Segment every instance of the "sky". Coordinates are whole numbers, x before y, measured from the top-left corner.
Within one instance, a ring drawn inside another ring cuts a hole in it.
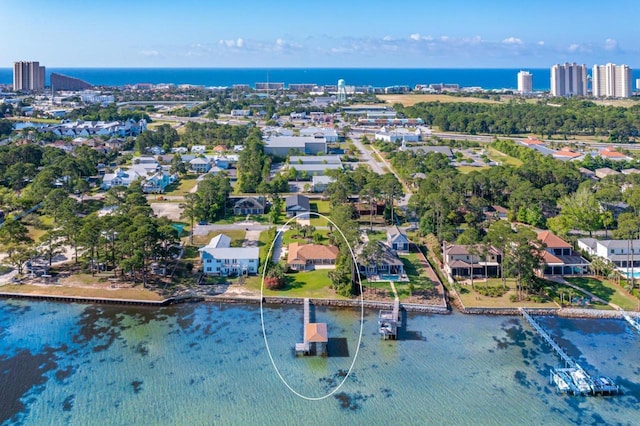
[[[16,1],[0,0],[0,67],[9,67],[17,60],[37,60],[48,67],[373,67],[392,68],[545,68],[555,63],[576,62],[589,65],[612,63],[640,66],[640,47],[636,22],[640,6],[639,0],[616,0],[609,2],[586,0],[502,0],[392,1],[330,0],[310,1],[156,0],[26,0]]]

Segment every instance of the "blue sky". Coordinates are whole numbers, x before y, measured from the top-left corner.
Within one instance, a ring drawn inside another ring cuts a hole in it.
[[[612,2],[563,0],[408,1],[349,0],[287,1],[175,0],[171,1],[123,0],[94,1],[70,0],[23,0],[3,3],[0,7],[0,67],[9,67],[15,60],[37,60],[49,67],[408,67],[547,67],[554,63],[567,61],[592,64],[610,62],[640,66],[640,47],[636,20],[640,7],[638,0],[617,0]]]

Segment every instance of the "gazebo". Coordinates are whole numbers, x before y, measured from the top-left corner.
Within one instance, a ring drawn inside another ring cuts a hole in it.
[[[306,339],[307,343],[315,345],[316,353],[319,354],[327,354],[327,346],[328,338],[327,327],[326,323],[310,323],[306,324],[305,331]],[[319,348],[317,343],[320,343]]]

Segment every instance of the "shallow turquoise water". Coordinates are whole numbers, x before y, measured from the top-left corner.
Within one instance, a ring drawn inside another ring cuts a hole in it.
[[[258,306],[199,304],[157,309],[9,301],[0,301],[0,422],[32,424],[344,424],[498,424],[637,424],[640,412],[640,338],[621,320],[571,320],[548,317],[539,320],[570,353],[592,372],[613,377],[623,386],[624,395],[616,397],[570,397],[559,395],[547,384],[549,368],[560,362],[520,318],[510,317],[408,315],[403,341],[381,341],[376,332],[376,312],[366,312],[361,348],[352,373],[338,392],[322,401],[308,401],[295,396],[278,378],[267,354],[261,330]],[[342,356],[323,358],[295,358],[291,347],[302,338],[302,307],[271,307],[264,314],[271,353],[283,377],[297,392],[316,397],[329,393],[344,377],[357,347],[360,311],[317,308],[317,321],[327,322],[334,355],[339,347]]]

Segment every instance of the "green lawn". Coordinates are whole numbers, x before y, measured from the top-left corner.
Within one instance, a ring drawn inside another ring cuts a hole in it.
[[[321,200],[314,200],[310,201],[310,205],[311,211],[327,216],[329,216],[331,209],[331,205],[329,201]],[[325,219],[314,215],[311,218],[311,225],[316,226],[328,226],[328,221]]]
[[[590,277],[576,277],[574,278],[566,278],[567,281],[590,292],[606,301],[617,305],[626,310],[636,310],[638,306],[638,299],[626,293],[622,288],[607,280],[602,280]]]
[[[179,179],[176,183],[171,184],[166,190],[165,195],[170,196],[178,196],[187,194],[196,186],[197,182],[197,175],[193,174],[187,174]]]
[[[314,243],[313,237],[303,238],[299,232],[292,230],[287,230],[283,235],[283,245],[285,247],[294,242],[297,242],[301,244],[305,244]],[[316,243],[322,244],[327,243],[328,239],[329,230],[316,230],[314,234],[319,234],[322,238]]]
[[[331,281],[328,277],[328,270],[314,270],[316,271],[299,272],[286,275],[287,279],[287,284],[285,288],[281,290],[270,290],[264,289],[262,293],[266,296],[297,297],[324,298],[345,298],[336,294],[331,287]],[[262,282],[261,277],[256,277],[246,281],[246,287],[255,289],[259,291]]]
[[[511,165],[517,167],[522,165],[522,161],[516,158],[512,157],[497,150],[491,147],[487,147],[487,155],[491,160],[500,162],[505,165]]]
[[[268,251],[275,237],[276,233],[276,229],[277,228],[273,227],[260,233],[258,245],[260,252],[260,274],[262,273],[262,269],[264,265],[266,257],[267,257]]]
[[[498,297],[485,296],[473,289],[470,284],[455,284],[456,289],[463,303],[467,307],[474,307],[497,308],[503,307],[507,308],[524,307],[557,308],[559,306],[554,301],[547,297],[542,301],[526,300],[513,302],[509,299],[512,295],[516,295],[515,280],[511,278],[506,280],[506,284],[509,289],[506,293]],[[486,282],[476,279],[473,284],[477,290],[486,287],[502,287],[502,279],[497,279],[490,279]],[[555,283],[549,283],[549,285],[558,285]]]
[[[488,169],[491,167],[489,166],[483,166],[479,167],[471,166],[460,166],[456,167],[459,172],[463,174],[467,174],[473,171],[479,171],[483,170]]]
[[[208,244],[212,238],[220,234],[224,234],[231,238],[231,247],[241,247],[247,231],[241,230],[226,230],[222,232],[218,231],[213,231],[205,235],[198,235],[193,237],[194,245],[199,247]]]

